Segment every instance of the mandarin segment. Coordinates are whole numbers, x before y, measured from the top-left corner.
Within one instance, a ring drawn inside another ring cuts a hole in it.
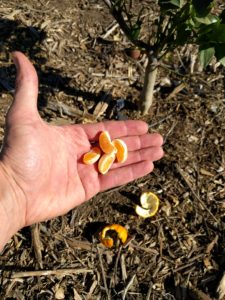
[[[106,174],[112,165],[115,159],[115,153],[113,152],[114,153],[104,154],[102,155],[98,163],[98,169],[100,173],[104,175],[105,174]]]
[[[99,137],[99,144],[102,151],[107,154],[114,152],[116,152],[116,150],[113,144],[112,144],[110,136],[108,132],[107,131],[103,131],[103,133],[102,131]]]
[[[87,153],[83,156],[83,162],[88,165],[93,164],[98,161],[98,171],[102,174],[106,174],[116,159],[117,159],[117,162],[121,163],[125,162],[128,156],[128,150],[126,144],[123,140],[119,139],[116,139],[112,141],[111,140],[110,136],[108,131],[102,131],[99,136],[99,147],[94,147]],[[101,152],[101,150],[103,152],[103,156]]]
[[[126,161],[128,156],[128,151],[126,143],[123,140],[119,139],[114,139],[112,142],[112,143],[115,147],[117,151],[116,154],[117,161],[120,163],[122,163]]]
[[[93,147],[90,151],[83,156],[83,162],[88,165],[94,164],[94,163],[98,161],[101,155],[101,152],[100,148],[97,147]]]

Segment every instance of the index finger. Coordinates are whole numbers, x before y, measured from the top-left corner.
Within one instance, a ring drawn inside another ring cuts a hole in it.
[[[92,141],[98,140],[99,136],[99,133],[103,131],[108,131],[112,139],[127,136],[138,135],[142,135],[148,132],[148,126],[146,122],[139,120],[128,120],[126,121],[111,121],[101,122],[93,124],[86,124],[82,125],[82,127],[90,140],[94,140]]]

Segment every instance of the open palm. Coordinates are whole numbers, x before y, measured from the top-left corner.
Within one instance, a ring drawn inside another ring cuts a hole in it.
[[[113,121],[82,125],[54,126],[48,124],[41,119],[37,110],[38,81],[36,72],[33,66],[22,53],[16,52],[13,57],[17,68],[17,76],[15,98],[6,118],[6,132],[3,149],[1,155],[1,161],[7,173],[11,177],[23,196],[18,198],[19,206],[24,206],[24,225],[29,225],[33,223],[52,218],[65,213],[74,207],[89,199],[97,193],[112,187],[124,184],[137,178],[145,175],[153,170],[153,161],[160,159],[163,155],[162,147],[162,137],[158,134],[148,134],[147,124],[141,121],[129,121],[121,122]],[[98,140],[98,134],[104,130],[108,130],[112,138],[121,138],[126,142],[129,152],[127,161],[123,164],[114,164],[113,168],[105,175],[99,174],[95,165],[83,165],[82,160],[83,154],[90,150],[91,142]]]

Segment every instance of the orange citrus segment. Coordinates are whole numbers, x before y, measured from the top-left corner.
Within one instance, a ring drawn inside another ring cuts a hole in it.
[[[101,174],[106,174],[112,165],[115,159],[115,153],[113,152],[114,153],[104,154],[103,154],[98,163],[98,169]]]
[[[103,133],[102,131],[99,137],[99,142],[100,148],[101,148],[103,152],[108,154],[109,153],[116,152],[116,150],[113,144],[112,144],[110,136],[108,132],[107,131],[103,131]]]
[[[93,147],[90,151],[83,156],[83,162],[88,165],[93,164],[96,162],[97,162],[101,155],[101,150],[97,147]]]
[[[116,157],[118,162],[121,163],[125,162],[128,156],[128,151],[126,143],[122,140],[120,139],[116,139],[112,141],[112,143],[115,147],[117,151],[116,153]]]

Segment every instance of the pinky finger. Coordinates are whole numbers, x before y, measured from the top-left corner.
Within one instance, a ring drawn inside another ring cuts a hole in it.
[[[108,174],[106,175],[100,175],[100,180],[99,178],[100,184],[100,190],[101,192],[108,189],[126,184],[136,179],[144,176],[148,174],[153,170],[154,166],[152,162],[150,161],[142,161],[137,163],[126,166],[119,168],[110,170]]]

